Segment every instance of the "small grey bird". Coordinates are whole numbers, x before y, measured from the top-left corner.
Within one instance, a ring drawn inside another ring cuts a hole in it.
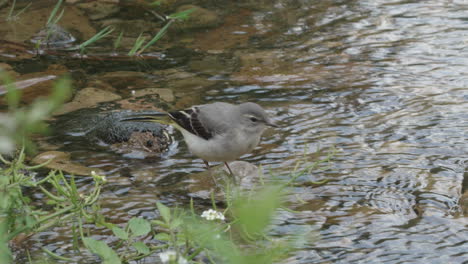
[[[194,155],[202,159],[209,169],[209,162],[224,162],[231,175],[233,174],[227,162],[236,160],[241,156],[252,151],[259,143],[262,134],[267,127],[278,127],[268,116],[262,107],[255,103],[248,102],[237,105],[221,102],[194,106],[188,109],[161,114],[146,115],[136,115],[122,121],[131,121],[154,122],[171,125],[180,130],[189,149]]]

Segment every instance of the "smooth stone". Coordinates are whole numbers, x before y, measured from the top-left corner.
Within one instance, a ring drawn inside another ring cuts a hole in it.
[[[162,100],[166,101],[167,102],[174,102],[175,98],[173,93],[172,90],[165,88],[147,88],[143,89],[135,90],[134,96],[137,97],[153,94],[158,94]]]
[[[58,111],[54,112],[54,115],[60,115],[78,110],[78,109],[87,108],[97,105],[99,103],[112,101],[121,99],[121,96],[111,92],[102,90],[95,88],[89,87],[83,89],[78,92],[72,101],[63,105]]]
[[[97,20],[105,18],[113,15],[120,11],[120,7],[118,4],[119,1],[95,1],[76,4],[76,6],[84,11],[91,20]]]
[[[75,163],[70,160],[71,154],[59,151],[47,151],[40,154],[33,158],[32,163],[38,165],[43,163],[48,162],[44,167],[55,170],[60,170],[67,173],[75,175],[86,176],[91,175],[92,171],[94,171],[99,174],[102,173],[99,169],[91,168]]]
[[[229,177],[232,177],[224,164],[220,164],[205,171],[190,175],[190,181],[188,185],[189,196],[201,199],[211,199],[211,192],[214,192],[214,198],[218,201],[224,201],[225,195],[223,188],[226,182],[233,180]],[[241,190],[250,190],[258,186],[259,181],[263,176],[258,167],[248,162],[242,161],[234,161],[229,163],[229,166],[235,176],[236,185],[239,186]]]
[[[51,5],[49,7],[36,9],[37,8],[28,8],[25,13],[19,15],[15,21],[7,21],[4,19],[0,19],[0,34],[3,40],[22,43],[30,40],[35,34],[44,29],[51,12],[54,7],[55,6]],[[76,38],[85,40],[90,38],[97,33],[91,24],[86,14],[78,8],[74,6],[68,5],[64,10],[63,18],[58,23],[60,26],[73,33]],[[9,8],[0,9],[0,17],[8,17]],[[11,30],[11,23],[14,23],[15,30]],[[32,1],[36,3],[40,1]]]
[[[181,21],[177,23],[174,29],[180,31],[186,31],[196,29],[200,29],[214,27],[222,23],[220,16],[213,11],[194,5],[181,5],[177,10],[177,12],[180,12],[192,9],[194,10],[189,16],[186,20]]]

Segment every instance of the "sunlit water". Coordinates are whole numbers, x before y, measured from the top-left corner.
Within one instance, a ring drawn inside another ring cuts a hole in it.
[[[218,80],[217,84],[203,90],[187,91],[187,96],[202,94],[198,103],[257,101],[268,110],[282,127],[267,133],[260,148],[242,159],[287,175],[307,151],[310,161],[325,157],[332,148],[338,149],[327,170],[318,170],[300,180],[329,179],[328,183],[321,186],[295,188],[293,192],[306,202],[291,205],[301,213],[280,212],[275,222],[280,226],[272,232],[277,235],[293,234],[305,228],[317,231],[319,238],[307,244],[288,259],[289,263],[468,263],[468,220],[460,214],[458,203],[468,155],[468,15],[468,3],[464,1],[333,1],[277,1],[251,12],[239,19],[248,32],[255,31],[257,36],[250,38],[245,47],[222,51],[239,57],[248,54],[262,58],[263,62],[249,66],[244,65],[228,73],[223,69],[200,73],[203,78]],[[74,161],[107,170],[110,183],[105,189],[102,201],[103,213],[118,224],[134,216],[156,218],[155,201],[162,200],[169,204],[186,204],[189,197],[180,190],[187,174],[204,170],[202,163],[188,153],[184,143],[179,142],[160,158],[142,160],[122,157],[109,151],[92,153],[77,146],[67,146],[76,150],[73,154]],[[68,241],[51,243],[69,235],[67,226],[34,236],[36,246],[45,245],[55,253],[64,254],[72,248]],[[141,184],[132,182],[131,177],[146,172],[151,176]],[[88,188],[89,181],[81,180],[82,190]],[[229,34],[247,34],[238,30]]]

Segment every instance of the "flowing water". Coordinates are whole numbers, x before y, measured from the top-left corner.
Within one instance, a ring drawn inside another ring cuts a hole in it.
[[[317,170],[299,180],[303,181],[328,179],[328,183],[318,186],[297,187],[292,191],[304,201],[293,206],[299,213],[281,212],[275,221],[278,225],[274,235],[294,234],[306,227],[318,232],[318,239],[307,243],[288,259],[289,263],[468,263],[468,220],[463,215],[459,203],[468,157],[468,2],[461,0],[404,1],[376,0],[332,1],[278,1],[262,1],[254,8],[247,4],[225,4],[234,10],[225,16],[225,24],[217,28],[192,34],[193,42],[189,46],[201,51],[205,56],[190,59],[178,67],[209,81],[209,85],[191,87],[192,76],[186,79],[187,85],[177,91],[178,98],[188,98],[195,104],[223,101],[235,103],[254,101],[265,107],[282,127],[267,132],[259,149],[241,159],[286,175],[305,154],[309,162],[324,157],[335,147],[337,151],[327,170]],[[203,163],[189,154],[179,135],[175,134],[176,141],[162,157],[149,159],[130,158],[104,150],[91,151],[85,147],[68,144],[67,148],[73,149],[73,161],[105,170],[110,183],[105,188],[102,201],[103,212],[112,221],[120,223],[134,216],[156,218],[155,202],[161,200],[170,205],[186,204],[189,198],[181,187],[188,181],[186,175],[204,170]],[[58,254],[66,254],[71,248],[67,226],[34,236],[35,248],[44,245]],[[89,180],[80,181],[83,190],[91,186]],[[131,177],[140,177],[140,183],[131,182]],[[199,207],[209,207],[209,203],[201,203]],[[135,85],[132,89],[146,88]]]

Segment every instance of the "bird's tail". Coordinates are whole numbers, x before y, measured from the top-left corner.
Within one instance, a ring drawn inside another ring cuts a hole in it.
[[[172,119],[166,114],[168,113],[155,113],[153,114],[139,114],[131,115],[126,118],[119,120],[122,122],[152,122],[169,125],[172,125],[173,123]]]

